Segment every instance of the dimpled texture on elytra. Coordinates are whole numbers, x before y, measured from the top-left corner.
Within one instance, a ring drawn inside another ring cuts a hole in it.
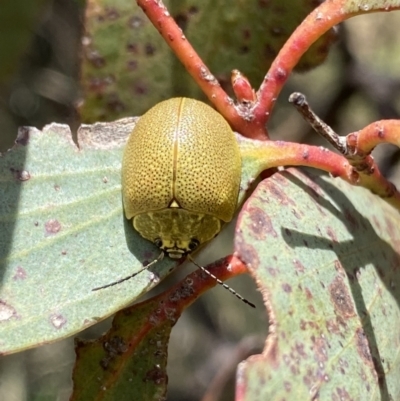
[[[157,104],[140,118],[129,139],[124,154],[122,169],[122,177],[123,197],[126,216],[129,219],[138,214],[168,208],[174,199],[184,210],[213,215],[226,222],[232,219],[236,207],[241,175],[241,161],[239,149],[234,135],[228,124],[220,114],[204,103],[192,99],[182,98],[175,98]]]

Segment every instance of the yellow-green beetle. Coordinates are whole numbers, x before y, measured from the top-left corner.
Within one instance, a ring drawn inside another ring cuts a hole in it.
[[[175,98],[159,103],[141,117],[130,136],[125,149],[122,165],[122,193],[126,219],[133,219],[133,226],[143,237],[153,242],[171,258],[178,259],[190,253],[200,245],[210,240],[218,234],[222,223],[231,221],[236,208],[241,176],[241,160],[239,148],[231,128],[220,114],[204,103],[189,98]]]

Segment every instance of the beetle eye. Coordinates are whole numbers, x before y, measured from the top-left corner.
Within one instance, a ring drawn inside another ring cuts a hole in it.
[[[200,244],[198,240],[193,238],[190,242],[188,248],[189,246],[190,251],[194,251],[199,245]]]
[[[162,240],[160,238],[156,238],[154,241],[154,244],[159,248],[161,248],[163,244]]]

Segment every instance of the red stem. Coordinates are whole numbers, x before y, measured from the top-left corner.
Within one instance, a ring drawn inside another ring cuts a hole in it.
[[[303,55],[317,39],[334,26],[353,16],[369,13],[395,10],[400,8],[400,6],[389,5],[384,9],[377,6],[375,10],[371,6],[367,9],[350,4],[348,0],[331,0],[323,3],[308,15],[293,33],[282,48],[272,64],[261,85],[257,93],[258,97],[258,102],[254,111],[254,118],[257,120],[266,117],[265,122],[267,121],[277,98],[283,86],[286,82],[292,71]]]
[[[354,168],[344,156],[334,153],[325,148],[295,143],[279,141],[262,142],[256,149],[248,150],[249,159],[268,161],[262,164],[258,162],[259,168],[257,175],[262,171],[268,168],[272,168],[282,166],[303,166],[316,168],[330,173],[332,176],[341,178],[353,185],[362,186],[369,189],[374,193],[378,195],[391,205],[400,210],[400,194],[396,189],[393,184],[386,179],[380,172],[378,167],[374,162],[372,158],[369,160],[369,167],[368,172],[357,172]]]
[[[222,88],[217,80],[212,74],[186,38],[181,29],[176,23],[161,0],[137,0],[137,4],[141,7],[147,16],[185,67],[188,72],[210,100],[230,124],[233,129],[245,136],[257,139],[264,139],[268,138],[267,132],[264,123],[265,119],[260,120],[252,118],[246,120],[235,106],[233,101]]]
[[[278,96],[293,69],[297,64],[302,56],[317,39],[334,26],[345,19],[350,17],[351,15],[344,16],[339,2],[326,1],[308,15],[293,33],[284,45],[273,62],[260,87],[257,93],[259,101],[254,112],[256,117],[265,113],[265,110],[271,111]]]
[[[359,131],[350,134],[346,137],[348,146],[356,153],[368,154],[378,145],[384,143],[390,143],[400,147],[400,120],[383,120],[372,123]]]
[[[163,301],[164,309],[172,308],[176,309],[178,315],[186,308],[192,304],[200,295],[217,285],[217,281],[199,269],[192,273],[175,285],[159,295],[144,302],[144,303],[151,302],[157,299]],[[223,258],[211,264],[206,266],[207,270],[221,280],[224,281],[235,276],[249,272],[245,264],[236,257],[231,255]],[[185,296],[179,296],[179,294],[185,294]]]

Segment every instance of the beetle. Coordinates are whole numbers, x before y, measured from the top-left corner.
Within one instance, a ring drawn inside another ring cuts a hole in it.
[[[241,176],[241,160],[239,148],[235,137],[229,125],[221,115],[209,106],[199,101],[186,98],[174,98],[161,102],[152,108],[140,118],[127,143],[122,161],[122,194],[126,218],[133,221],[134,228],[145,238],[153,242],[171,258],[178,259],[192,252],[200,245],[210,240],[218,234],[223,223],[231,221],[236,208]]]
[[[234,134],[228,123],[219,113],[203,102],[187,98],[173,98],[157,104],[140,118],[129,137],[122,160],[122,197],[126,219],[132,220],[134,229],[143,237],[154,243],[162,252],[158,258],[132,275],[94,290],[108,287],[125,281],[162,259],[165,254],[174,259],[185,257],[218,234],[223,224],[232,220],[237,205],[241,176],[241,160],[240,151]],[[245,302],[253,305],[189,257],[191,261]]]

